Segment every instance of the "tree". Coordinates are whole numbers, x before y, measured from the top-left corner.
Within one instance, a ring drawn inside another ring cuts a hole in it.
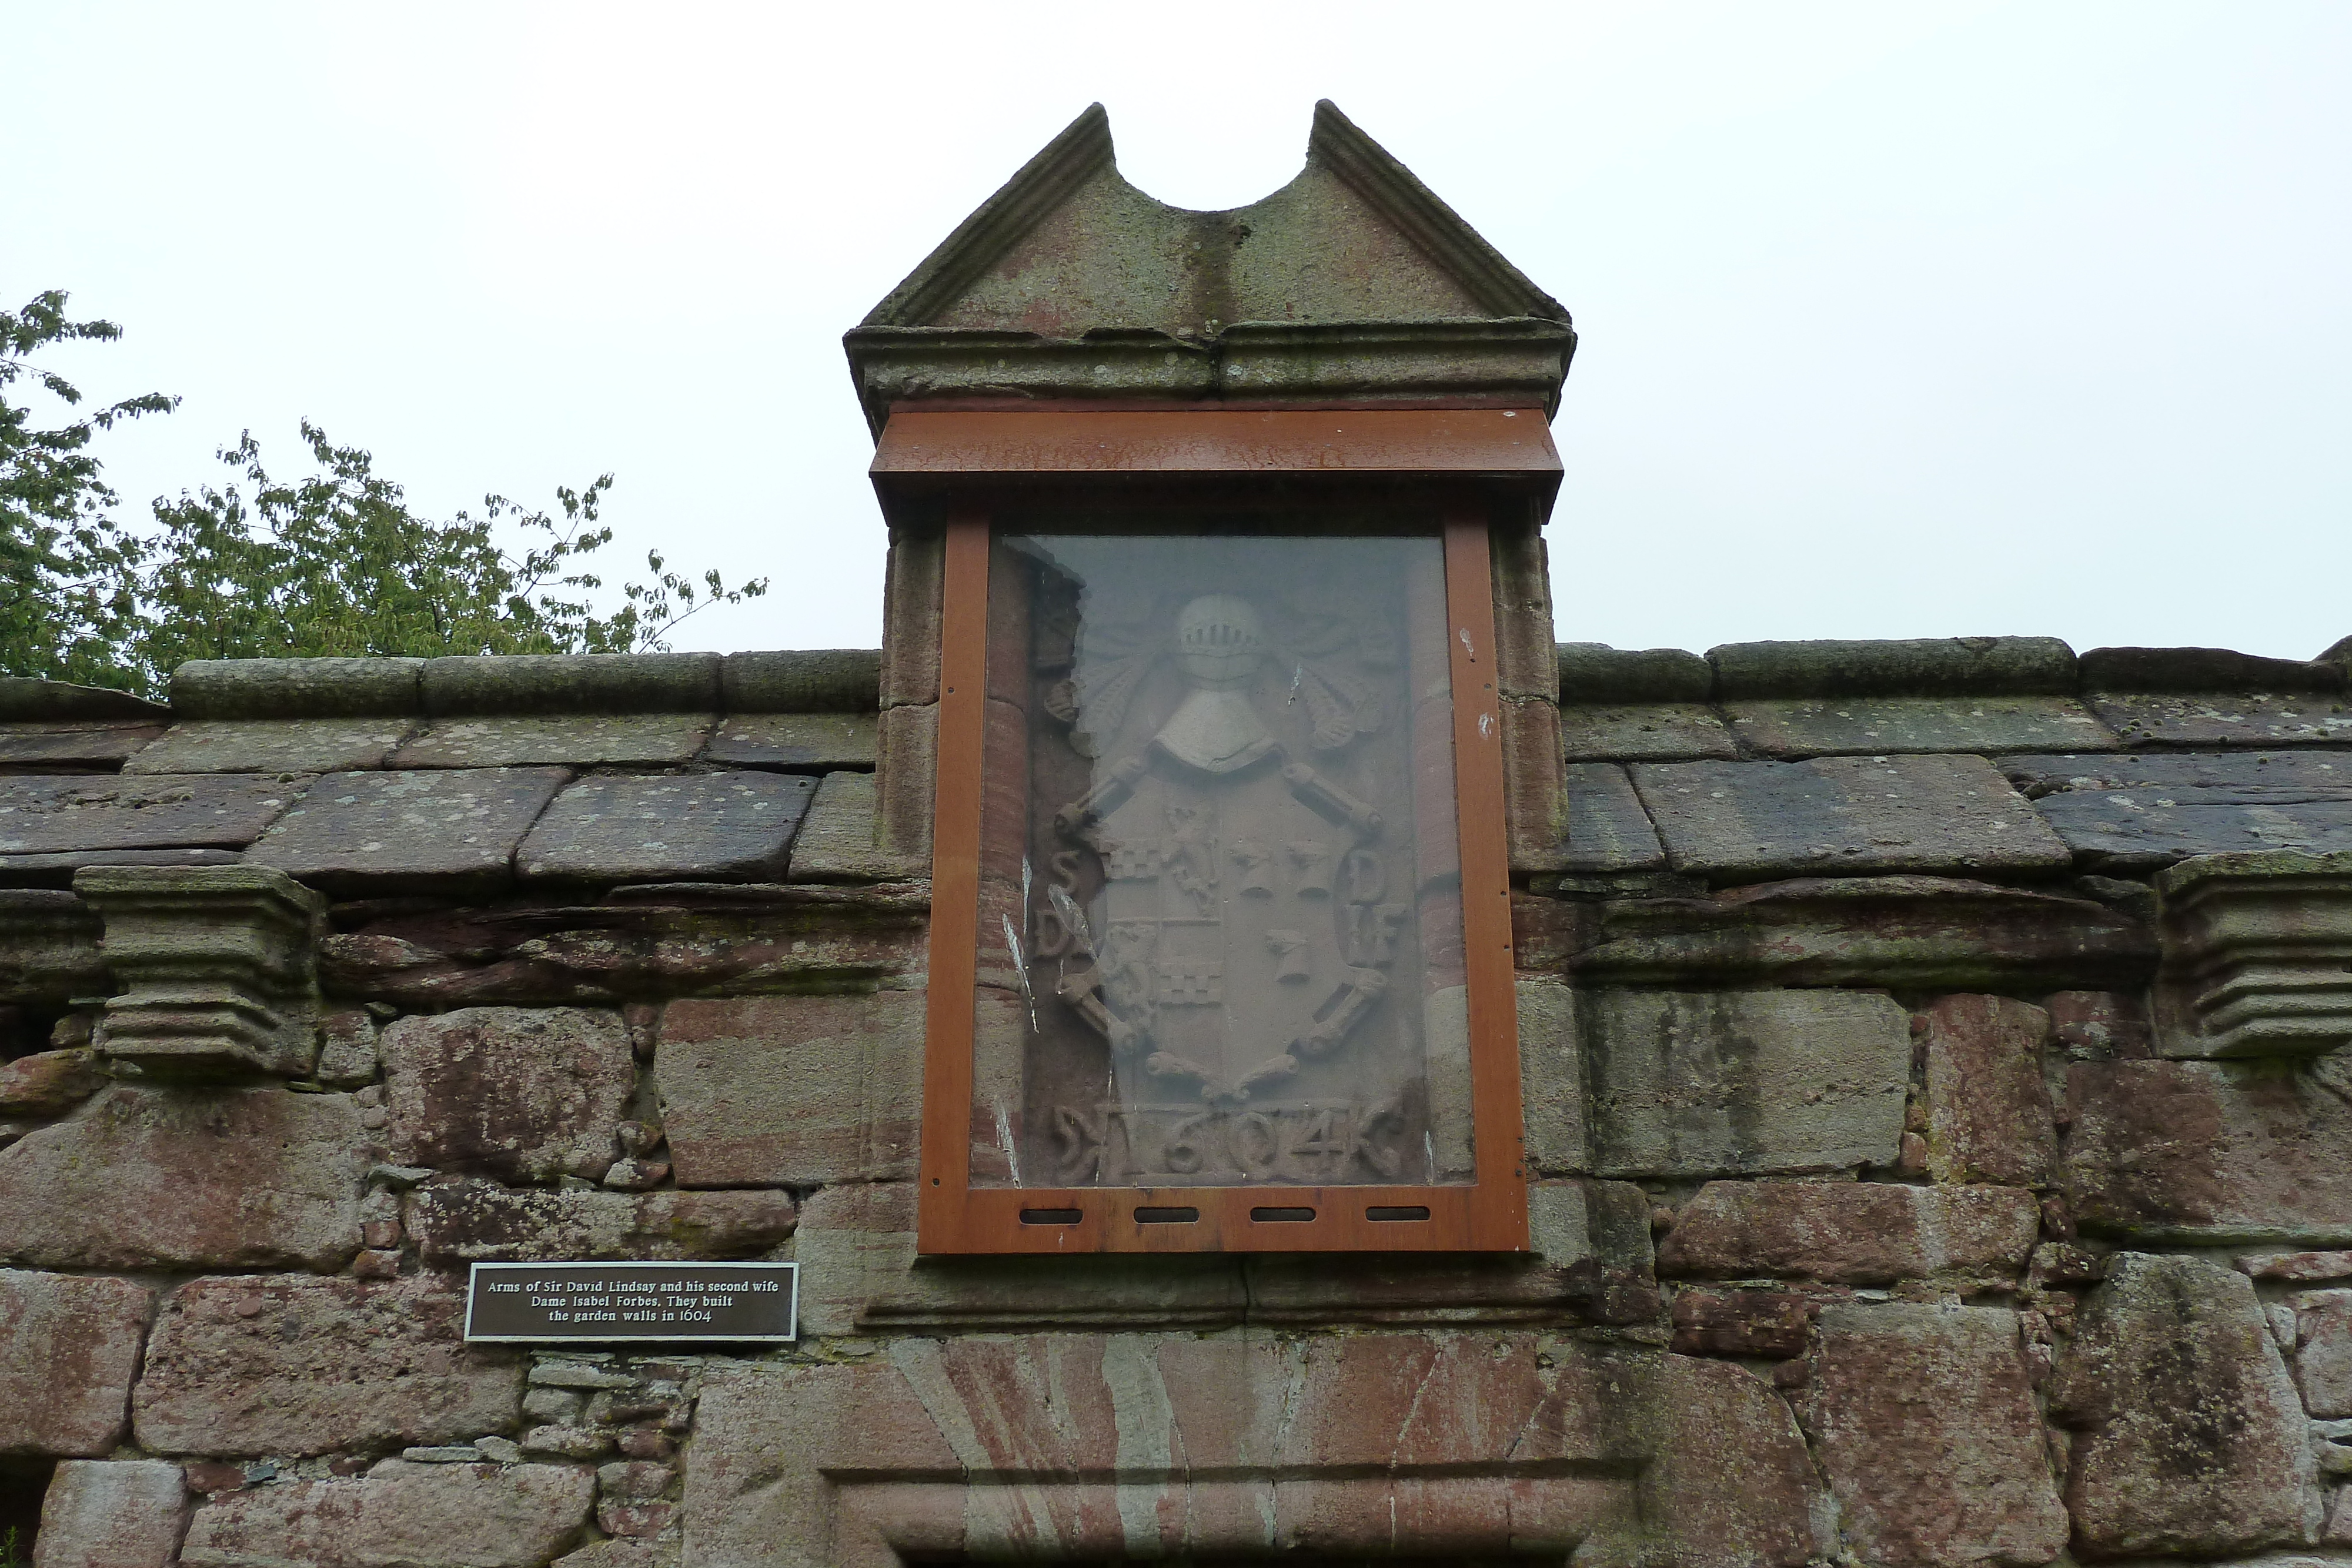
[[[0,323],[0,559],[8,591],[0,602],[0,671],[160,693],[177,664],[194,658],[632,652],[666,649],[677,625],[704,608],[764,595],[765,578],[730,590],[715,570],[694,580],[649,550],[650,581],[619,584],[617,606],[600,615],[593,597],[605,586],[586,561],[614,537],[598,520],[610,474],[583,490],[557,489],[559,517],[489,495],[480,513],[438,521],[415,514],[400,486],[375,474],[366,450],[337,444],[307,419],[300,429],[319,472],[292,483],[271,478],[250,431],[218,455],[239,478],[153,503],[154,532],[132,535],[108,516],[116,500],[87,444],[117,419],[168,410],[177,401],[152,394],[113,405],[58,431],[33,431],[30,412],[12,405],[4,389],[24,376],[73,405],[79,392],[26,357],[54,341],[120,337],[112,323],[66,321],[63,293],[48,292]],[[519,555],[499,546],[500,531],[521,536]]]
[[[82,394],[60,375],[30,364],[29,356],[51,344],[78,340],[114,340],[121,329],[107,320],[70,321],[65,314],[67,294],[53,289],[37,295],[19,312],[0,311],[0,672],[117,686],[143,684],[123,661],[122,649],[136,621],[136,570],[145,551],[142,541],[121,531],[108,514],[118,498],[100,478],[100,464],[88,448],[93,435],[123,419],[171,410],[179,400],[153,392],[114,403],[52,430],[35,429],[30,408],[16,405],[8,389],[26,380],[73,409]]]

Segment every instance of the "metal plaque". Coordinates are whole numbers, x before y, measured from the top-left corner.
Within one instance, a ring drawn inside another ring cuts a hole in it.
[[[465,1339],[473,1343],[554,1343],[608,1341],[789,1342],[796,1338],[797,1270],[794,1263],[745,1262],[687,1263],[623,1261],[601,1263],[476,1263],[471,1266]]]

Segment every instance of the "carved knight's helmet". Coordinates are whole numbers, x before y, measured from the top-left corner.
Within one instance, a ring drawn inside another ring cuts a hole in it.
[[[1215,593],[1197,597],[1183,606],[1176,618],[1180,664],[1192,685],[1202,689],[1229,689],[1244,685],[1255,675],[1266,648],[1262,623],[1253,605],[1235,594]]]
[[[1178,664],[1191,691],[1155,739],[1163,751],[1192,767],[1212,773],[1226,773],[1249,765],[1273,749],[1275,742],[1244,690],[1255,679],[1267,650],[1263,624],[1254,606],[1236,594],[1214,593],[1197,597],[1182,606],[1176,617]]]

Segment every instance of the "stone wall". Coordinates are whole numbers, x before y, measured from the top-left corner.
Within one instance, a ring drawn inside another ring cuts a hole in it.
[[[1517,894],[1520,1010],[1536,1253],[1524,1259],[1119,1258],[917,1261],[911,1239],[928,887],[876,818],[877,659],[866,653],[190,665],[168,710],[0,682],[0,1457],[45,1482],[40,1564],[686,1565],[1295,1559],[1602,1564],[2007,1564],[2163,1557],[2248,1562],[2351,1549],[2352,1114],[2339,1016],[2352,836],[2352,718],[2339,664],[1990,639],[1955,643],[1748,645],[1696,655],[1560,650],[1569,832]],[[525,1353],[461,1342],[467,1262],[551,1259],[797,1259],[804,1339],[764,1355]]]

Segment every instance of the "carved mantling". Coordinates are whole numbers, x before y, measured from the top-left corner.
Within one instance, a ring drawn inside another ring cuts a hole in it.
[[[2221,1057],[2320,1053],[2352,1042],[2352,855],[2269,852],[2210,855],[2186,861],[2161,874],[2155,883],[2162,902],[2159,932],[2163,956],[2156,993],[2155,1012],[2160,1052],[2172,1057]]]
[[[104,920],[103,956],[116,984],[102,1020],[104,1051],[119,1068],[163,1077],[212,1078],[259,1074],[305,1076],[315,1061],[320,1000],[314,956],[325,906],[320,896],[276,871],[254,865],[199,867],[87,868],[76,876],[75,890]]]

